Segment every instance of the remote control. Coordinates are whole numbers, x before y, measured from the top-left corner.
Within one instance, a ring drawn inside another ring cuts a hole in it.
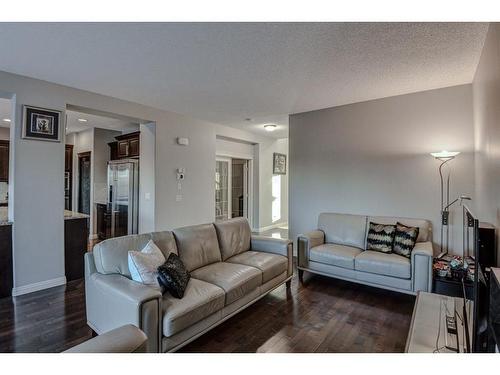
[[[446,319],[446,324],[447,332],[451,334],[457,334],[457,327],[456,320],[454,316],[448,316],[447,314]]]

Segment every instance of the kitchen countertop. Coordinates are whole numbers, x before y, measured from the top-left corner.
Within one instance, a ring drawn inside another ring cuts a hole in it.
[[[65,210],[64,213],[64,219],[67,220],[78,219],[89,218],[90,216],[88,215],[72,211]],[[8,207],[0,207],[0,225],[12,225],[12,222],[8,220]]]
[[[64,210],[64,219],[67,220],[78,219],[89,218],[90,216],[86,214],[80,213],[73,211]]]
[[[12,221],[11,223],[8,219],[8,207],[0,207],[0,225],[12,225]]]

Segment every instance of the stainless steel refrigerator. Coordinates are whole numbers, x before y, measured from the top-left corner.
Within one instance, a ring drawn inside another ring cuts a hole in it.
[[[110,214],[110,237],[116,237],[138,233],[138,222],[139,182],[139,161],[135,159],[123,159],[123,160],[108,161],[108,211]]]

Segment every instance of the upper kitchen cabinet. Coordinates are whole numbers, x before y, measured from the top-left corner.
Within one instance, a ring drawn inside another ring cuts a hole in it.
[[[110,146],[111,160],[139,157],[140,151],[139,145],[140,141],[140,132],[134,132],[115,137],[117,141],[108,145]]]
[[[9,141],[4,140],[0,140],[0,182],[8,182],[9,176]]]

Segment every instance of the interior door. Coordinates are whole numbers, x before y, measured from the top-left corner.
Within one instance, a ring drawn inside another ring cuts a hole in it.
[[[227,158],[217,158],[216,161],[215,186],[215,213],[216,221],[226,220],[230,218],[231,212],[231,188],[230,184],[231,178],[231,159]]]
[[[91,178],[91,154],[92,153],[88,152],[78,154],[78,169],[79,173],[78,198],[78,212],[90,215],[90,211],[91,193],[90,194],[91,186],[90,180]]]

